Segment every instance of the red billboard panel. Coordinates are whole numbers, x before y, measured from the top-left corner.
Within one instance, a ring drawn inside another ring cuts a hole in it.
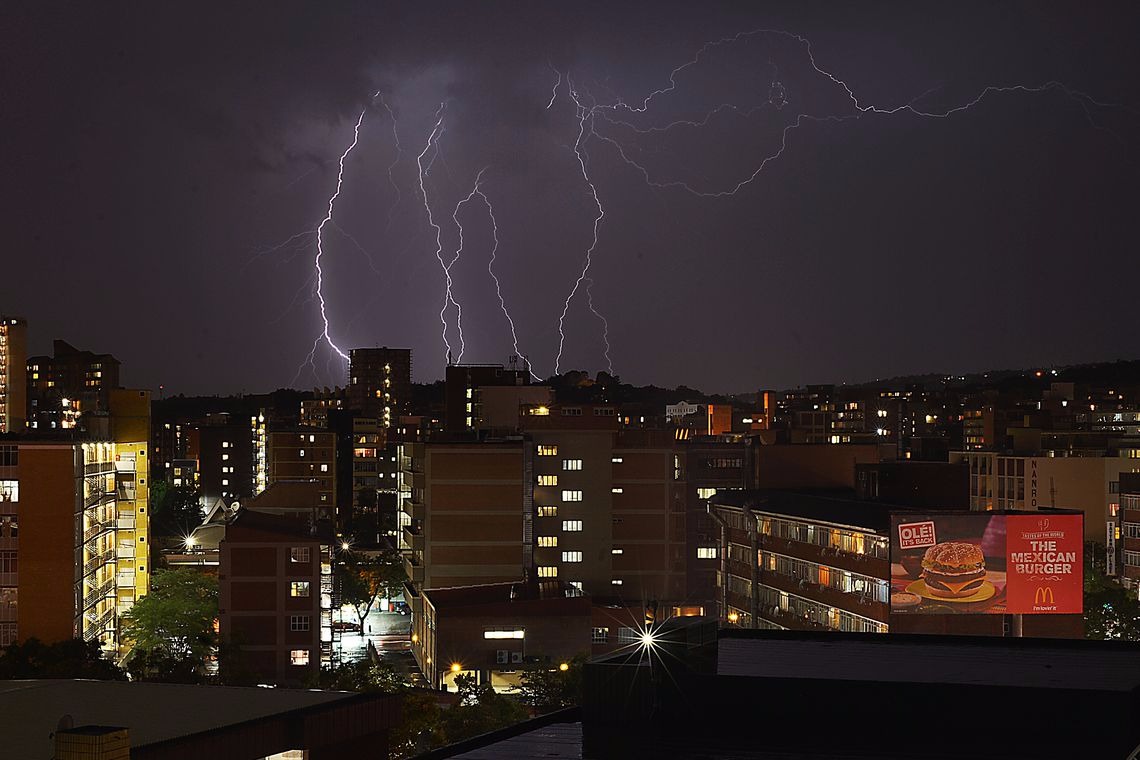
[[[894,513],[891,519],[891,613],[924,614],[1080,614],[1083,608],[1083,514],[954,512],[938,514]]]
[[[1009,612],[1030,614],[1053,613],[1079,614],[1083,612],[1083,515],[1048,515],[1007,515],[1006,553],[1007,593],[1006,605]]]

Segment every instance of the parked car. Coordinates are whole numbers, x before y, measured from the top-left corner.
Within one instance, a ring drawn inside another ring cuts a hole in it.
[[[407,603],[402,601],[396,601],[392,603],[392,611],[404,615],[410,614],[410,609]]]
[[[333,629],[337,631],[346,632],[360,632],[360,625],[358,622],[346,621],[333,622]]]

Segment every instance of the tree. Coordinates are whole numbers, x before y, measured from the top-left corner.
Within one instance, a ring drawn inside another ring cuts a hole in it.
[[[496,693],[490,684],[476,685],[475,676],[462,675],[455,678],[459,697],[458,704],[440,714],[440,727],[447,743],[453,743],[515,724],[529,718],[528,710],[514,698]]]
[[[406,687],[405,682],[388,662],[364,660],[340,664],[329,668],[322,668],[311,684],[313,688],[374,693],[398,693]]]
[[[353,607],[363,630],[366,618],[378,597],[392,597],[401,590],[403,582],[407,579],[402,561],[397,552],[390,551],[374,556],[349,552],[345,552],[337,569],[341,599]]]
[[[1085,542],[1085,559],[1084,614],[1086,639],[1113,639],[1140,641],[1140,600],[1112,578],[1104,575],[1103,562],[1105,545],[1094,542]]]
[[[582,682],[582,673],[587,657],[580,654],[566,663],[567,668],[564,672],[560,667],[553,669],[545,667],[531,669],[523,673],[520,694],[522,701],[531,706],[537,713],[541,714],[581,704]]]
[[[127,676],[123,670],[105,658],[98,642],[75,639],[58,642],[48,645],[35,638],[31,638],[22,643],[14,643],[5,648],[0,656],[0,679],[62,678],[67,679],[124,680]]]
[[[188,568],[155,572],[150,593],[138,600],[123,617],[122,636],[133,648],[129,663],[132,673],[151,680],[170,679],[182,681],[200,679],[203,675],[207,658],[214,654],[216,643],[215,623],[218,613],[218,589],[216,579]]]

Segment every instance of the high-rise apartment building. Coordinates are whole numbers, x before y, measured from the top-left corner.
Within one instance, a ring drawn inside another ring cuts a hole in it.
[[[383,347],[351,349],[349,361],[349,383],[346,389],[347,407],[364,415],[376,417],[386,429],[392,427],[400,415],[406,413],[410,401],[411,383],[411,350]]]
[[[484,427],[481,390],[488,387],[519,386],[529,385],[531,376],[529,371],[514,364],[508,367],[495,364],[480,365],[470,364],[456,364],[447,366],[445,374],[445,427],[448,433],[457,433]]]
[[[274,483],[292,481],[312,481],[319,484],[319,499],[321,507],[336,508],[336,436],[332,431],[309,428],[270,429],[263,413],[251,419],[252,459],[252,483],[255,496]]]
[[[53,356],[34,356],[27,359],[27,423],[30,428],[40,430],[67,429],[77,427],[81,414],[106,412],[109,406],[110,390],[119,387],[119,361],[109,354],[98,354],[80,350],[61,340],[54,340],[53,345]]]
[[[26,338],[27,324],[22,318],[0,316],[0,434],[18,432],[24,429],[26,411]]]
[[[118,618],[149,590],[149,546],[148,463],[149,395],[143,391],[121,390],[108,399],[112,413],[109,437],[95,441],[25,436],[0,439],[0,645],[33,637],[49,642],[79,637],[111,649],[119,648]]]

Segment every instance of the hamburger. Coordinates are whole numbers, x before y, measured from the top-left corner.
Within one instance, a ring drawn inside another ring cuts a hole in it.
[[[929,593],[935,597],[953,599],[971,596],[980,590],[986,578],[985,558],[981,550],[977,545],[963,542],[947,542],[934,545],[927,549],[921,562],[923,579]]]

